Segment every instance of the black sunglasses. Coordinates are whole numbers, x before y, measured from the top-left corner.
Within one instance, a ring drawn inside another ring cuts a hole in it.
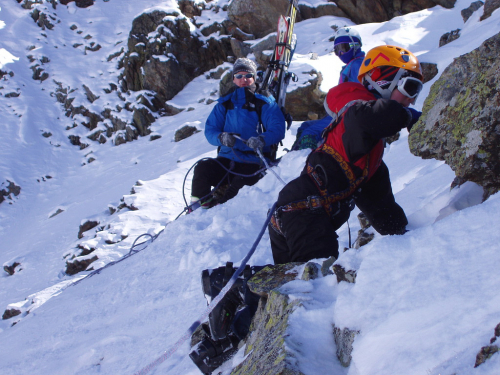
[[[248,79],[255,77],[253,73],[248,73],[246,74],[236,74],[235,73],[234,78],[239,79],[243,78],[244,77]]]

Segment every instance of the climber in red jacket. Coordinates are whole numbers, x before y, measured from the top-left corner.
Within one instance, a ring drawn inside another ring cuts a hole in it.
[[[272,250],[275,263],[304,262],[315,258],[338,257],[338,244],[336,230],[346,222],[355,203],[367,217],[375,230],[384,235],[402,234],[406,232],[407,219],[403,210],[395,201],[392,191],[388,168],[382,160],[385,138],[393,135],[405,127],[409,130],[418,119],[420,112],[408,108],[416,99],[422,88],[423,75],[417,58],[410,52],[400,47],[384,45],[374,48],[368,52],[361,65],[358,78],[362,84],[350,82],[342,83],[330,90],[325,100],[325,108],[334,120],[325,130],[323,143],[309,155],[301,175],[287,184],[280,192],[269,229]]]

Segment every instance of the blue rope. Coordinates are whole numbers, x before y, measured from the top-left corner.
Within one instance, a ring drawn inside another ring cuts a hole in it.
[[[154,236],[147,233],[142,234],[137,237],[134,241],[128,253],[121,258],[115,261],[113,261],[98,269],[93,271],[86,276],[69,285],[71,286],[77,285],[82,281],[87,279],[97,274],[98,274],[106,268],[121,262],[126,259],[135,254],[145,249],[162,233],[164,229],[163,229]],[[150,237],[145,241],[138,243],[136,242],[143,237]],[[146,245],[139,249],[136,248],[142,245]]]
[[[240,265],[226,285],[216,297],[210,303],[202,314],[179,339],[174,345],[158,358],[142,369],[138,372],[134,373],[134,375],[145,375],[154,368],[165,361],[173,355],[178,349],[194,332],[202,322],[206,320],[207,317],[232,287],[236,280],[245,268],[249,260],[255,251],[270,221],[276,207],[276,202],[272,207],[260,232],[251,249],[242,261]]]

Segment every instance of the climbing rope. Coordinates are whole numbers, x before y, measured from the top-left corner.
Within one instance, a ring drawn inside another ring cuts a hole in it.
[[[134,241],[128,253],[119,259],[115,261],[113,261],[98,269],[93,271],[86,276],[80,279],[69,285],[69,286],[73,286],[78,284],[82,281],[87,279],[101,272],[106,268],[110,267],[118,263],[119,263],[137,253],[145,249],[162,233],[164,229],[163,229],[154,236],[150,234],[146,233],[139,235]],[[138,243],[139,239],[144,237],[148,237],[148,239],[142,242]]]
[[[236,280],[245,268],[249,260],[255,251],[270,221],[272,215],[276,207],[276,202],[269,211],[267,218],[258,236],[249,252],[242,261],[240,265],[226,285],[216,297],[211,302],[207,307],[202,314],[177,341],[173,346],[166,351],[162,355],[138,372],[134,373],[134,375],[145,375],[154,368],[165,361],[173,355],[178,349],[194,332],[202,323],[232,287]]]

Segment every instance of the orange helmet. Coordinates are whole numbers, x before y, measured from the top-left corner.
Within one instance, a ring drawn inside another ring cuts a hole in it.
[[[388,45],[383,45],[374,48],[367,52],[359,70],[358,80],[366,86],[371,85],[371,87],[377,91],[385,98],[389,98],[392,92],[401,78],[407,76],[411,76],[423,81],[423,76],[420,64],[416,56],[409,51],[400,47]]]

